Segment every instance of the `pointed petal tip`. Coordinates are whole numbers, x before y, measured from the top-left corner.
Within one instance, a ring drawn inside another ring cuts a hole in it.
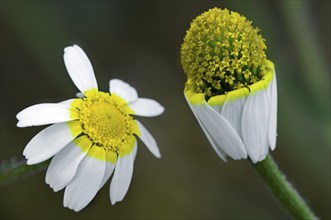
[[[35,161],[34,162],[33,158],[29,158],[27,161],[27,165],[33,165],[39,163]]]
[[[161,156],[160,152],[152,152],[152,153],[157,159],[161,159],[162,156]]]
[[[66,205],[63,204],[64,207],[74,211],[77,212],[78,212],[84,208],[85,207],[80,208],[74,207],[66,204]]]
[[[112,205],[114,205],[119,202],[121,202],[124,198],[121,199],[117,198],[113,198],[117,196],[115,195],[111,195],[111,196],[110,200]]]
[[[161,154],[158,148],[156,149],[158,150],[153,151],[152,155],[153,154],[157,159],[160,159],[161,158]]]
[[[31,152],[27,149],[25,148],[23,152],[23,155],[27,161],[28,160],[32,157],[33,153],[32,155]]]
[[[39,154],[31,156],[27,156],[27,165],[33,165],[43,162],[47,160],[51,157],[53,156],[53,155],[45,157],[43,155]]]
[[[29,127],[38,126],[40,125],[31,125],[30,123],[22,122],[22,120],[19,120],[16,125],[18,128],[24,128]]]
[[[23,128],[24,127],[21,122],[22,121],[18,121],[16,125],[18,128]]]
[[[61,190],[62,189],[57,186],[54,186],[54,184],[48,183],[46,182],[49,186],[54,192],[57,192]]]
[[[49,157],[45,158],[44,157],[40,157],[40,155],[36,154],[38,155],[29,156],[25,157],[27,158],[27,165],[33,165],[46,161],[48,158],[49,160]]]
[[[16,119],[18,119],[19,121],[20,117],[20,113],[23,111],[20,111],[20,112],[16,114]]]

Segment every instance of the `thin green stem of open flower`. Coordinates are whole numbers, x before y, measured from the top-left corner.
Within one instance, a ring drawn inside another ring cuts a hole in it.
[[[1,162],[0,167],[0,177],[1,185],[5,185],[16,181],[20,179],[46,169],[50,162],[50,160],[45,161],[41,163],[30,166],[26,164],[26,159],[18,160],[14,158],[9,160]]]
[[[301,196],[287,180],[284,174],[282,173],[273,159],[269,154],[264,161],[256,163],[252,163],[253,166],[264,181],[266,182],[278,199],[291,214],[297,219],[318,219],[316,215],[312,211]]]

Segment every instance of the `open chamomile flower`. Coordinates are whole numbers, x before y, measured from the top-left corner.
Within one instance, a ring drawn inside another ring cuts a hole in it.
[[[150,117],[157,116],[163,113],[164,109],[159,103],[154,100],[145,98],[139,98],[136,90],[128,84],[118,79],[110,80],[110,92],[104,92],[98,91],[97,83],[92,66],[87,56],[79,46],[75,45],[64,49],[64,61],[68,72],[74,83],[80,91],[79,98],[70,99],[59,103],[47,103],[34,105],[25,109],[17,114],[18,127],[35,126],[53,124],[37,134],[25,147],[23,154],[27,159],[27,165],[36,164],[53,157],[47,171],[46,182],[55,192],[65,188],[63,205],[78,212],[87,206],[114,172],[110,187],[110,198],[112,204],[121,201],[127,193],[133,173],[133,166],[137,150],[136,135],[141,139],[154,156],[161,157],[157,144],[153,137],[143,125],[131,116],[134,115]]]
[[[259,29],[251,27],[251,22],[239,14],[225,9],[214,8],[202,14],[192,21],[191,25],[185,36],[181,49],[181,61],[184,71],[187,76],[184,93],[187,101],[199,123],[211,144],[219,156],[225,161],[227,155],[235,160],[249,158],[255,163],[264,160],[270,148],[274,151],[276,144],[277,110],[277,92],[276,77],[273,63],[266,58],[265,52],[266,48],[265,41],[259,33]]]

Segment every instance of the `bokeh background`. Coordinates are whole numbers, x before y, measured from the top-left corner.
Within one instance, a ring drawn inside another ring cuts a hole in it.
[[[330,219],[330,31],[330,1],[120,1],[1,1],[1,146],[1,162],[13,158],[21,159],[24,146],[42,127],[20,129],[16,127],[16,113],[30,105],[45,102],[57,102],[73,97],[77,91],[66,71],[63,61],[63,47],[78,43],[90,57],[101,90],[107,91],[109,78],[120,78],[132,84],[142,97],[154,98],[164,105],[166,110],[162,116],[155,118],[139,118],[157,139],[162,155],[160,160],[153,157],[140,141],[132,184],[124,201],[112,206],[109,200],[109,184],[105,185],[88,207],[78,213],[62,207],[63,191],[55,193],[44,182],[45,170],[0,187],[0,219],[286,219],[290,217],[259,178],[248,160],[223,162],[217,156],[207,141],[191,112],[183,96],[185,76],[181,68],[179,55],[180,45],[192,19],[203,12],[214,7],[227,8],[240,13],[253,21],[253,25],[259,28],[268,45],[267,55],[275,64],[277,73],[279,97],[278,143],[275,151],[271,153],[290,180],[321,219]]]

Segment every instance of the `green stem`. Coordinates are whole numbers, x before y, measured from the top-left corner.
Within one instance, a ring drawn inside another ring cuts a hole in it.
[[[318,219],[317,217],[311,210],[300,195],[286,179],[285,175],[282,173],[273,159],[269,154],[266,159],[253,165],[256,170],[262,178],[268,185],[278,199],[284,206],[293,216],[296,219]]]
[[[12,159],[12,160],[1,162],[0,167],[0,177],[1,185],[9,183],[14,181],[18,179],[29,175],[45,169],[49,164],[50,160],[45,161],[41,163],[34,165],[28,165],[26,164],[26,160],[17,161],[16,159]]]

